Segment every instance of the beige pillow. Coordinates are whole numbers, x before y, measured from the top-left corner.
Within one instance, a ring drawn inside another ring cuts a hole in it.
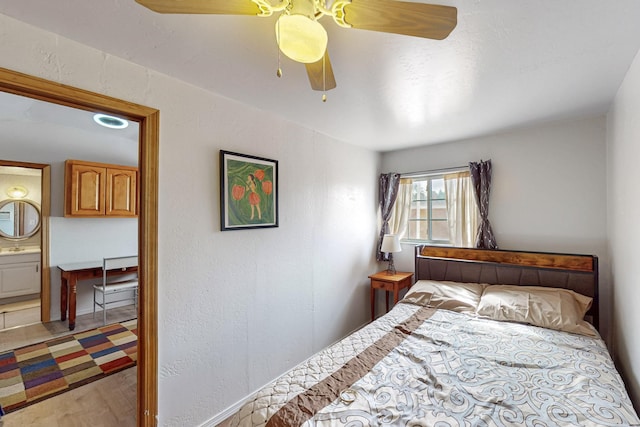
[[[495,320],[525,323],[546,328],[592,336],[596,335],[593,329],[583,318],[593,302],[591,298],[566,289],[532,286],[490,285],[485,288],[477,309],[477,315]]]
[[[480,300],[485,285],[474,283],[464,283],[445,281],[418,280],[409,290],[403,299],[403,302],[450,310],[462,313],[474,314]]]

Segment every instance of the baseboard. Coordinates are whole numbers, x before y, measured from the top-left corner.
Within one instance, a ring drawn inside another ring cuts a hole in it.
[[[249,397],[253,395],[253,393],[235,403],[213,417],[206,421],[198,427],[215,427],[226,420],[239,410]]]

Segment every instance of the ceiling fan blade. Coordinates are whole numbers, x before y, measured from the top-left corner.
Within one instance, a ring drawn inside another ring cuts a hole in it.
[[[344,6],[344,20],[354,28],[382,32],[392,33],[441,40],[447,37],[457,24],[457,8],[448,6],[387,0],[353,0]]]
[[[310,83],[313,90],[320,91],[327,91],[336,88],[336,83],[329,57],[328,51],[325,51],[324,60],[324,68],[323,65],[323,58],[314,63],[305,64]]]
[[[249,0],[226,0],[222,1],[210,0],[136,0],[136,2],[156,12],[163,13],[188,14],[219,14],[242,15],[256,15],[260,14],[260,10],[257,4]]]

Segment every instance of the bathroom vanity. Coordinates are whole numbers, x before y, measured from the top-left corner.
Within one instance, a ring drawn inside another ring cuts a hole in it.
[[[41,321],[40,320],[40,309],[41,257],[39,249],[21,248],[20,252],[4,249],[0,253],[0,330]],[[23,300],[18,297],[27,297],[32,294],[35,298]]]
[[[26,249],[16,252],[5,249],[0,252],[0,301],[5,298],[8,298],[32,294],[40,294],[40,289],[41,262],[39,249]]]

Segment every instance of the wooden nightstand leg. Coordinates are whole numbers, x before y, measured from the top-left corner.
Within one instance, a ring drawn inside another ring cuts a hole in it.
[[[389,311],[389,296],[390,296],[388,292],[386,290],[385,292],[386,309],[387,314]]]
[[[370,293],[371,313],[371,319],[372,321],[375,320],[375,290],[376,289],[372,288],[370,289]]]

